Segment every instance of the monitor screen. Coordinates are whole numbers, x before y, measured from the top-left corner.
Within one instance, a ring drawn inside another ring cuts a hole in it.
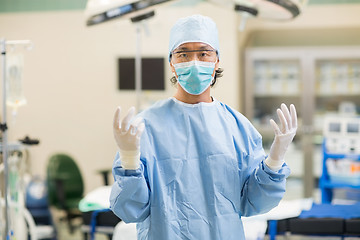
[[[329,124],[329,132],[332,133],[340,133],[341,129],[341,123],[337,122],[333,122]]]
[[[358,133],[360,132],[360,128],[359,123],[348,123],[347,126],[347,133]]]
[[[164,58],[142,58],[142,69],[141,73],[142,77],[142,90],[165,90],[164,67]],[[135,58],[118,58],[118,88],[121,90],[135,90]]]

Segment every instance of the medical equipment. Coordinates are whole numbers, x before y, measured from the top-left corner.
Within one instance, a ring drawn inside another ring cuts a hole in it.
[[[360,184],[360,117],[350,117],[346,115],[336,115],[334,116],[329,116],[325,118],[323,131],[324,135],[323,145],[322,146],[323,154],[322,175],[320,179],[320,187],[322,195],[322,203],[328,203],[334,200],[334,190],[341,188],[345,190],[350,189],[356,190],[359,194]]]
[[[9,152],[7,160],[8,168],[7,195],[4,194],[4,198],[0,197],[0,210],[1,218],[5,220],[5,227],[1,226],[0,232],[3,239],[12,239],[23,240],[27,239],[27,233],[29,232],[31,239],[37,240],[36,234],[36,227],[31,216],[24,205],[24,190],[26,183],[24,179],[27,173],[28,168],[25,160],[23,156],[23,146],[17,143],[12,143],[7,146]],[[1,163],[0,175],[5,175],[5,168],[3,167],[4,163]],[[29,226],[28,231],[27,230],[27,225]],[[5,228],[8,227],[7,232]]]
[[[11,232],[9,226],[11,220],[9,212],[8,191],[9,170],[8,165],[8,149],[7,126],[6,122],[7,118],[7,111],[6,107],[7,95],[7,77],[6,52],[7,54],[6,48],[7,46],[16,47],[17,45],[21,45],[26,46],[31,50],[32,45],[31,41],[27,40],[6,41],[5,39],[0,39],[0,45],[2,64],[2,69],[3,77],[2,75],[3,87],[3,98],[2,121],[3,121],[0,125],[0,129],[2,132],[2,152],[4,168],[4,204],[5,212],[4,210],[5,225],[4,234],[3,236],[4,240],[8,237],[11,238]]]
[[[326,139],[326,152],[333,154],[360,154],[360,118],[354,117],[335,116],[331,117],[326,117],[325,120],[324,129],[323,127],[324,136]]]
[[[343,115],[344,116],[356,116],[357,114],[357,108],[355,103],[353,102],[348,101],[344,101],[339,103],[339,114]]]
[[[94,210],[82,213],[82,217],[83,219],[81,229],[84,235],[84,239],[88,239],[92,240],[97,239],[94,234],[103,234],[107,235],[108,239],[114,239],[113,235],[115,230],[115,226],[122,221],[121,221],[108,207],[104,209]],[[90,235],[90,238],[87,236]],[[136,238],[133,239],[136,240]],[[126,239],[129,240],[131,239]]]
[[[87,21],[87,25],[89,26],[101,23],[107,21],[122,17],[128,18],[135,19],[135,18],[153,11],[158,5],[174,1],[175,0],[116,0],[112,1],[104,0],[89,0],[86,5],[85,16]]]
[[[13,109],[13,115],[15,115],[18,107],[22,106],[26,104],[26,100],[23,93],[23,74],[24,62],[23,55],[19,52],[14,51],[10,51],[7,55],[7,67],[6,71],[7,79],[7,100],[6,98],[7,105]]]
[[[289,218],[276,219],[272,220],[271,217],[268,222],[268,233],[271,240],[275,240],[277,234],[286,234],[286,236],[291,236],[291,234],[298,235],[313,236],[313,238],[322,236],[327,238],[333,236],[341,237],[341,239],[345,239],[353,237],[356,238],[360,236],[360,203],[342,205],[340,204],[316,204],[314,203],[309,210],[302,210],[298,216]]]
[[[252,16],[268,20],[288,20],[296,17],[300,14],[303,7],[307,4],[308,0],[229,0],[206,0],[209,2],[222,6],[229,7],[238,12],[243,13],[247,13]],[[114,1],[102,0],[91,0],[87,2],[86,13],[87,25],[92,25],[111,20],[120,17],[126,17],[130,18],[152,10],[159,5],[165,3],[174,2],[174,0],[118,0]],[[199,1],[193,1],[196,3]]]
[[[247,19],[252,18],[258,18],[263,20],[278,21],[284,21],[293,19],[298,16],[306,5],[309,0],[207,0],[211,3],[231,9],[235,10],[242,17],[241,22],[239,28],[240,32],[244,30]]]
[[[356,186],[356,185],[360,185],[360,161],[357,161],[353,159],[342,159],[339,161],[331,158],[326,160],[327,169],[329,176],[330,180],[335,183],[345,183],[350,184]]]
[[[90,192],[81,200],[79,204],[79,208],[82,213],[83,222],[81,228],[85,236],[85,239],[88,239],[87,235],[90,234],[90,239],[93,240],[95,233],[100,233],[108,235],[108,237],[110,240],[114,232],[114,228],[121,220],[111,211],[110,206],[109,198],[111,189],[111,186],[102,186]]]
[[[325,119],[324,134],[326,138],[324,147],[327,154],[348,154],[349,157],[345,157],[340,160],[329,158],[325,162],[330,181],[336,183],[347,183],[355,186],[360,184],[360,163],[355,156],[360,154],[360,118],[352,117],[329,117]],[[350,159],[351,155],[353,155],[353,159]]]

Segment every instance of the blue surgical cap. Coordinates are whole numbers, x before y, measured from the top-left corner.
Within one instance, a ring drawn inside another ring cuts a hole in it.
[[[219,56],[219,48],[218,31],[215,22],[210,18],[205,16],[199,15],[192,15],[192,16],[181,18],[175,23],[170,32],[169,51],[169,62],[170,60],[170,56],[172,51],[184,43],[193,42],[201,42],[209,45],[216,50]]]

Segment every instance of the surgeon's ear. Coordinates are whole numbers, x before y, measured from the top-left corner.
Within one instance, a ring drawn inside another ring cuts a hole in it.
[[[217,58],[217,60],[215,64],[215,70],[218,70],[220,62],[219,64],[219,58]]]
[[[175,69],[174,66],[170,60],[170,67],[172,72],[175,73]]]

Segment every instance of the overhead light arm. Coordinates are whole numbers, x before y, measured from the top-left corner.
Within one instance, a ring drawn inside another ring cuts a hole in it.
[[[151,14],[155,8],[162,4],[174,1],[175,0],[111,0],[113,1],[105,0],[88,0],[88,2],[85,11],[86,21],[86,25],[90,26],[98,24],[119,18],[135,18],[144,15]]]
[[[255,7],[242,5],[243,4],[237,4],[236,2],[234,9],[237,12],[246,12],[254,16],[257,16],[258,15],[258,11]]]
[[[291,18],[295,18],[296,17],[300,14],[300,10],[297,4],[295,4],[295,2],[291,0],[262,0],[260,1],[256,1],[259,5],[264,7],[265,4],[272,8],[275,12],[277,8],[278,9],[282,11],[286,11],[289,13],[290,13]]]
[[[240,31],[244,31],[247,20],[250,17],[255,17],[257,16],[259,12],[254,3],[251,2],[246,0],[236,0],[235,3],[234,10],[241,15],[241,20],[239,28]]]

